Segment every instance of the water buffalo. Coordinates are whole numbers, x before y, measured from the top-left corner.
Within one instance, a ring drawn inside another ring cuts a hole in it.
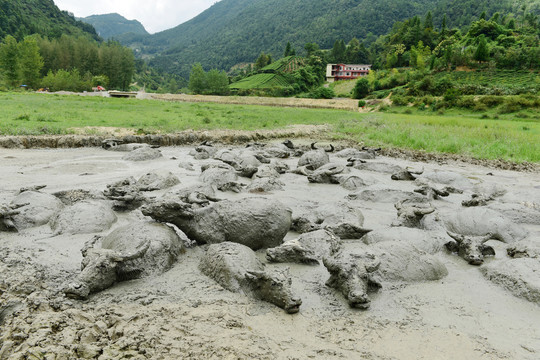
[[[16,209],[16,213],[7,211],[12,215],[9,215],[9,224],[13,229],[22,230],[47,224],[50,220],[52,218],[61,211],[64,206],[62,202],[59,199],[52,195],[40,192],[32,191],[24,191],[13,199],[10,205],[12,209]]]
[[[18,209],[29,204],[20,204],[16,205],[14,204],[8,205],[4,204],[0,204],[0,231],[17,231],[14,223],[12,217],[20,213]]]
[[[313,142],[311,151],[307,152],[301,156],[298,162],[298,167],[306,166],[310,170],[315,170],[324,165],[329,163],[329,157],[327,153],[324,149],[317,149]],[[333,145],[331,150],[333,152]]]
[[[273,262],[289,262],[319,265],[319,260],[332,255],[340,250],[341,246],[341,240],[333,232],[323,229],[299,235],[297,239],[290,240],[279,246],[274,248],[267,249],[266,254],[267,260]]]
[[[199,265],[201,272],[213,279],[223,287],[230,291],[247,293],[258,299],[269,302],[283,309],[288,313],[297,313],[302,302],[300,298],[293,296],[291,289],[292,281],[287,271],[277,272],[279,271],[270,272],[264,271],[264,266],[251,249],[243,245],[229,242],[225,242],[209,246]]]
[[[345,166],[333,163],[329,163],[320,167],[308,175],[308,181],[311,183],[339,184],[341,182],[341,178],[340,174],[347,173],[351,171]]]
[[[291,210],[278,201],[261,197],[245,198],[237,201],[227,200],[220,201],[201,208],[184,202],[177,198],[167,198],[142,206],[143,215],[149,216],[158,221],[172,223],[186,233],[189,238],[203,244],[212,244],[228,241],[242,244],[256,250],[280,245],[291,226]]]
[[[397,210],[398,219],[391,225],[396,226],[403,226],[416,228],[420,228],[421,226],[420,222],[425,215],[432,213],[436,210],[428,204],[408,204],[404,201],[400,201],[394,205]]]
[[[372,273],[376,271],[380,266],[380,262],[374,258],[370,260],[364,257],[353,254],[340,252],[337,254],[323,259],[323,264],[330,273],[330,277],[326,283],[327,286],[339,290],[345,297],[351,307],[363,309],[369,309],[371,301],[368,296],[368,292],[377,290],[383,286],[372,277]]]
[[[444,264],[434,256],[419,249],[418,245],[423,248],[426,244],[417,244],[398,241],[390,241],[378,243],[352,252],[342,251],[333,256],[323,259],[323,263],[331,275],[326,285],[339,289],[348,300],[351,307],[368,308],[370,301],[367,294],[370,289],[377,289],[381,287],[383,282],[410,282],[438,280],[448,275],[448,271]]]
[[[81,272],[75,279],[64,287],[64,293],[69,297],[79,299],[85,299],[91,294],[105,289],[117,282],[149,276],[162,273],[172,267],[181,253],[185,251],[181,239],[174,230],[165,225],[154,223],[137,223],[118,228],[104,238],[97,236],[87,243],[81,251],[83,256]],[[101,239],[101,248],[95,248],[95,244]]]
[[[391,179],[393,180],[412,181],[416,180],[417,176],[415,175],[421,175],[424,171],[423,169],[418,171],[414,171],[409,169],[403,169],[391,175]]]
[[[456,241],[447,242],[446,245],[447,249],[452,252],[457,254],[464,259],[471,265],[479,265],[483,264],[485,256],[495,256],[495,250],[490,246],[484,243],[492,239],[494,235],[489,233],[484,236],[466,236],[449,232],[447,232],[450,237]]]

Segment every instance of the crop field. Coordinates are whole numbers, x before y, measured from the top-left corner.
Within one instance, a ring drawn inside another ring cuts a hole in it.
[[[498,71],[456,71],[447,73],[445,72],[437,74],[438,78],[449,74],[456,84],[477,85],[490,87],[509,88],[527,88],[535,86],[540,86],[540,73],[532,71],[496,70]]]
[[[286,79],[282,76],[278,74],[266,73],[262,73],[243,79],[240,81],[230,85],[230,88],[235,89],[264,89],[276,87],[281,87],[290,85]]]
[[[427,113],[404,114],[380,112],[364,113],[343,110],[290,108],[249,105],[173,102],[152,100],[122,99],[41,94],[0,93],[0,135],[37,135],[78,133],[97,134],[95,127],[123,128],[134,129],[140,133],[172,133],[189,129],[198,130],[228,129],[233,130],[251,130],[276,129],[298,124],[315,125],[327,124],[331,129],[326,136],[327,140],[353,140],[367,145],[419,150],[430,152],[460,154],[481,159],[500,159],[518,162],[526,161],[540,163],[540,119],[531,117],[523,119],[509,113],[497,119],[482,119],[475,113],[454,113],[442,115]]]
[[[264,72],[292,72],[302,66],[303,66],[305,61],[304,58],[297,56],[290,56],[281,59],[273,63],[268,65],[261,70]]]

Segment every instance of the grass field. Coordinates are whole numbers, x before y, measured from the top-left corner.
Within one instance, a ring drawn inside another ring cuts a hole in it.
[[[478,114],[470,113],[437,115],[419,112],[411,114],[393,113],[360,113],[342,110],[286,108],[248,105],[236,105],[201,103],[166,102],[151,100],[117,99],[39,94],[0,93],[0,135],[20,135],[63,134],[75,132],[75,128],[104,127],[133,128],[142,133],[167,133],[185,130],[220,129],[254,130],[279,128],[293,124],[329,124],[332,130],[327,137],[331,139],[350,139],[370,145],[421,150],[433,152],[462,154],[484,159],[501,159],[519,162],[525,161],[540,162],[540,121],[536,118],[519,118],[512,115],[503,116],[499,119],[481,119]]]

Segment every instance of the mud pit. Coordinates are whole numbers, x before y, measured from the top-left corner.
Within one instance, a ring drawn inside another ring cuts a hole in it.
[[[83,245],[96,234],[55,235],[49,224],[13,233],[0,231],[0,359],[63,359],[84,358],[107,359],[309,359],[538,359],[540,355],[540,301],[529,301],[488,280],[477,267],[444,250],[433,255],[447,267],[449,275],[437,281],[384,283],[380,292],[370,293],[371,307],[367,310],[351,309],[342,294],[324,285],[330,275],[323,265],[267,264],[270,269],[290,268],[293,289],[303,300],[299,313],[290,315],[274,305],[226,290],[200,272],[197,266],[206,246],[189,247],[171,270],[157,276],[123,282],[81,301],[66,298],[61,291],[62,285],[79,274]],[[92,148],[43,150],[0,149],[0,204],[9,203],[22,186],[48,185],[40,191],[48,194],[76,189],[100,193],[111,183],[133,176],[137,179],[150,171],[171,172],[180,179],[179,189],[199,182],[200,166],[210,160],[195,160],[187,154],[192,148],[168,147],[160,149],[164,157],[149,161],[133,162],[121,159],[125,153]],[[540,225],[537,214],[540,204],[540,178],[538,173],[520,173],[457,163],[440,165],[380,157],[372,161],[423,169],[426,176],[436,170],[447,171],[457,174],[452,184],[465,192],[430,202],[439,211],[461,212],[461,202],[469,199],[478,188],[496,195],[488,206],[503,211],[514,221],[527,218],[528,223],[516,224],[527,233],[529,241],[540,243]],[[377,230],[388,228],[398,218],[394,206],[402,191],[411,192],[418,186],[409,181],[393,181],[388,173],[351,169],[366,183],[347,201],[362,211],[365,228]],[[216,192],[220,199],[239,199],[249,196],[263,196],[279,200],[296,212],[303,206],[317,206],[344,200],[353,192],[335,184],[310,184],[305,176],[287,173],[280,176],[285,190],[263,194]],[[497,254],[485,260],[482,268],[507,261],[506,244],[495,240],[489,242]],[[117,212],[118,220],[103,235],[134,220],[144,220],[141,211]],[[345,250],[353,250],[367,246],[358,240],[343,240]],[[282,159],[294,170],[298,158]],[[146,194],[157,198],[169,190],[158,190]],[[347,160],[330,155],[331,160],[345,166]],[[265,250],[258,250],[257,255],[265,263]],[[296,233],[288,232],[286,240],[298,237]],[[240,177],[239,182],[248,184],[251,180]],[[193,172],[185,163],[193,163]],[[539,258],[526,259],[538,263]]]

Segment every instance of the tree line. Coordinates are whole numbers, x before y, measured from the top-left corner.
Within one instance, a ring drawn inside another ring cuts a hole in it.
[[[48,87],[51,91],[64,90],[79,91],[90,90],[94,86],[100,85],[110,88],[125,90],[129,88],[135,69],[135,59],[132,51],[113,41],[99,43],[85,37],[78,37],[63,35],[57,39],[51,39],[37,35],[31,35],[18,42],[13,36],[7,36],[0,45],[0,73],[6,86],[11,87],[26,85],[31,88]]]

